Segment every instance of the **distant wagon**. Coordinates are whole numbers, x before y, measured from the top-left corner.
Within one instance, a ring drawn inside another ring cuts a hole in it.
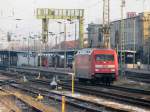
[[[17,66],[17,62],[18,58],[17,53],[18,52],[14,51],[2,50],[4,51],[0,51],[0,69],[6,69],[10,66]]]

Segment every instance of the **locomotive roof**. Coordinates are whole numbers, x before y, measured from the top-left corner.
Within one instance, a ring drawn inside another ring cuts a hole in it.
[[[85,48],[87,49],[82,49],[77,52],[77,54],[91,54],[93,50],[94,49],[89,48]]]
[[[95,50],[113,50],[111,49],[106,49],[94,48],[84,48],[86,49],[82,49],[77,52],[77,54],[89,54],[89,55]]]

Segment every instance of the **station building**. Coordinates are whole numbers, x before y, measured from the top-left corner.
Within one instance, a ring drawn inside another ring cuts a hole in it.
[[[134,46],[136,51],[144,51],[142,52],[147,53],[148,50],[147,50],[150,43],[148,45],[148,41],[150,37],[150,12],[142,12],[144,13],[140,13],[134,17],[127,18],[123,20],[123,28],[124,46],[126,50],[134,50]],[[110,36],[111,44],[112,48],[117,48],[117,45],[120,50],[121,46],[120,44],[121,42],[121,20],[119,20],[111,22],[111,31]]]
[[[101,30],[102,26],[103,25],[97,24],[92,23],[90,24],[89,24],[87,29],[88,33],[88,47],[92,47],[92,48],[96,47],[100,47],[103,43],[103,39]]]
[[[124,40],[123,38],[124,46],[125,50],[134,50],[134,48],[137,52],[141,52],[144,54],[148,54],[150,53],[149,48],[150,50],[150,12],[142,12],[144,13],[139,13],[139,14],[133,17],[128,17],[130,18],[123,19],[123,28],[124,26],[123,34]],[[88,31],[88,40],[89,46],[94,47],[98,47],[102,45],[103,43],[103,38],[102,33],[100,29],[102,28],[102,25],[91,23],[93,24],[89,24],[87,29]],[[110,43],[112,48],[117,48],[117,46],[120,51],[121,47],[121,20],[115,20],[117,21],[112,21],[110,27]]]

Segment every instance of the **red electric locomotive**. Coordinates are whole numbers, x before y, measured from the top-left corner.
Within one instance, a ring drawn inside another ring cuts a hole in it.
[[[112,83],[113,81],[118,79],[118,60],[116,51],[111,49],[101,49],[91,48],[87,48],[85,49],[79,50],[77,54],[75,56],[75,68],[76,76],[79,80],[80,81],[90,80],[92,82],[100,82],[108,84]]]

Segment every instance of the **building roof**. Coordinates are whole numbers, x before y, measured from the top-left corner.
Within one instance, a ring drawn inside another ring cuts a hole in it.
[[[70,41],[65,41],[64,43],[64,41],[59,44],[58,45],[53,47],[53,49],[59,49],[59,47],[62,49],[70,49],[79,48],[80,44],[79,46],[79,41],[78,40],[74,41],[76,40],[72,40]],[[84,40],[84,47],[87,47],[88,43],[87,42],[87,38],[84,38],[83,42]]]
[[[59,44],[58,45],[53,47],[54,49],[58,49],[60,47],[62,49],[73,49],[78,47],[79,46],[78,41],[78,40],[75,41],[73,40],[69,41],[65,41],[64,43],[64,41]]]

